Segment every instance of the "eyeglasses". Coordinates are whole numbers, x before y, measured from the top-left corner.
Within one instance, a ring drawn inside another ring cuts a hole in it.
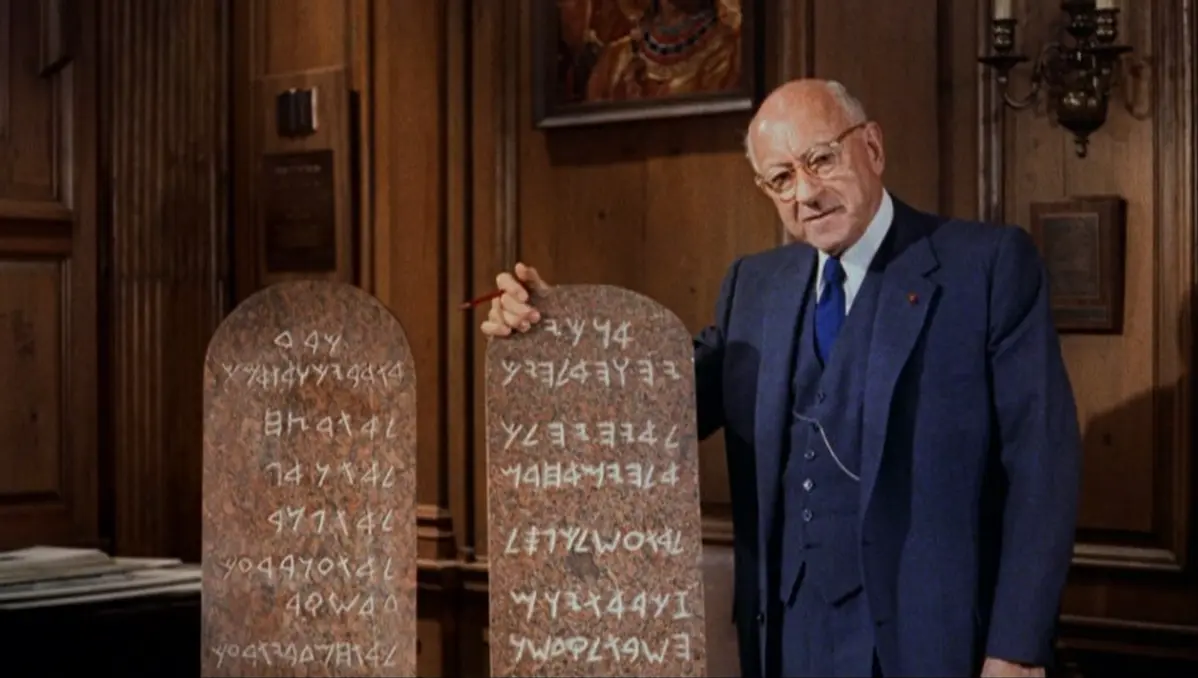
[[[803,153],[796,164],[790,167],[782,167],[767,176],[758,175],[754,178],[758,186],[781,200],[789,202],[795,199],[799,182],[799,171],[804,172],[814,179],[827,179],[839,168],[845,139],[854,132],[868,126],[869,120],[849,127],[832,140],[816,144]]]

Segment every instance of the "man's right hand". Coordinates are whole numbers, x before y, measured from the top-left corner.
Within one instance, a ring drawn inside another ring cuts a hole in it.
[[[534,324],[540,320],[540,314],[530,303],[530,291],[541,293],[550,289],[533,268],[517,262],[513,273],[503,272],[496,277],[496,285],[504,293],[492,301],[491,308],[487,318],[481,325],[482,332],[488,336],[501,337],[510,335],[513,331],[526,332]]]

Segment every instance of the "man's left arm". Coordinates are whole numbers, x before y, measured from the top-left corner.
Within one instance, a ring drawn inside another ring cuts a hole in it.
[[[1021,229],[1009,227],[999,241],[991,281],[988,355],[1003,466],[1008,484],[1003,517],[1003,536],[986,652],[989,658],[1027,667],[1042,667],[1051,662],[1060,599],[1070,565],[1075,535],[1080,477],[1080,443],[1076,407],[1051,313],[1046,269],[1030,237]]]

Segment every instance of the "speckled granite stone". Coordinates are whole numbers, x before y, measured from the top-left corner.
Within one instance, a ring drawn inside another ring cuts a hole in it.
[[[412,676],[416,666],[416,550],[415,495],[416,389],[411,351],[401,324],[375,299],[358,288],[334,283],[308,281],[277,284],[250,297],[225,320],[209,344],[205,370],[204,398],[202,675],[207,676]]]
[[[491,671],[493,676],[701,676],[707,672],[692,341],[686,327],[663,306],[631,291],[611,286],[560,286],[535,301],[544,319],[530,333],[489,342],[486,371],[488,469]]]

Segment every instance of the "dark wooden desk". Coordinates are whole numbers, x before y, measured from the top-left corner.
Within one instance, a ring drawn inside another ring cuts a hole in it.
[[[199,676],[200,645],[200,597],[198,593],[162,594],[153,597],[10,611],[0,609],[0,644],[4,659],[0,667],[0,674],[30,676],[75,675],[150,676],[165,678]]]

